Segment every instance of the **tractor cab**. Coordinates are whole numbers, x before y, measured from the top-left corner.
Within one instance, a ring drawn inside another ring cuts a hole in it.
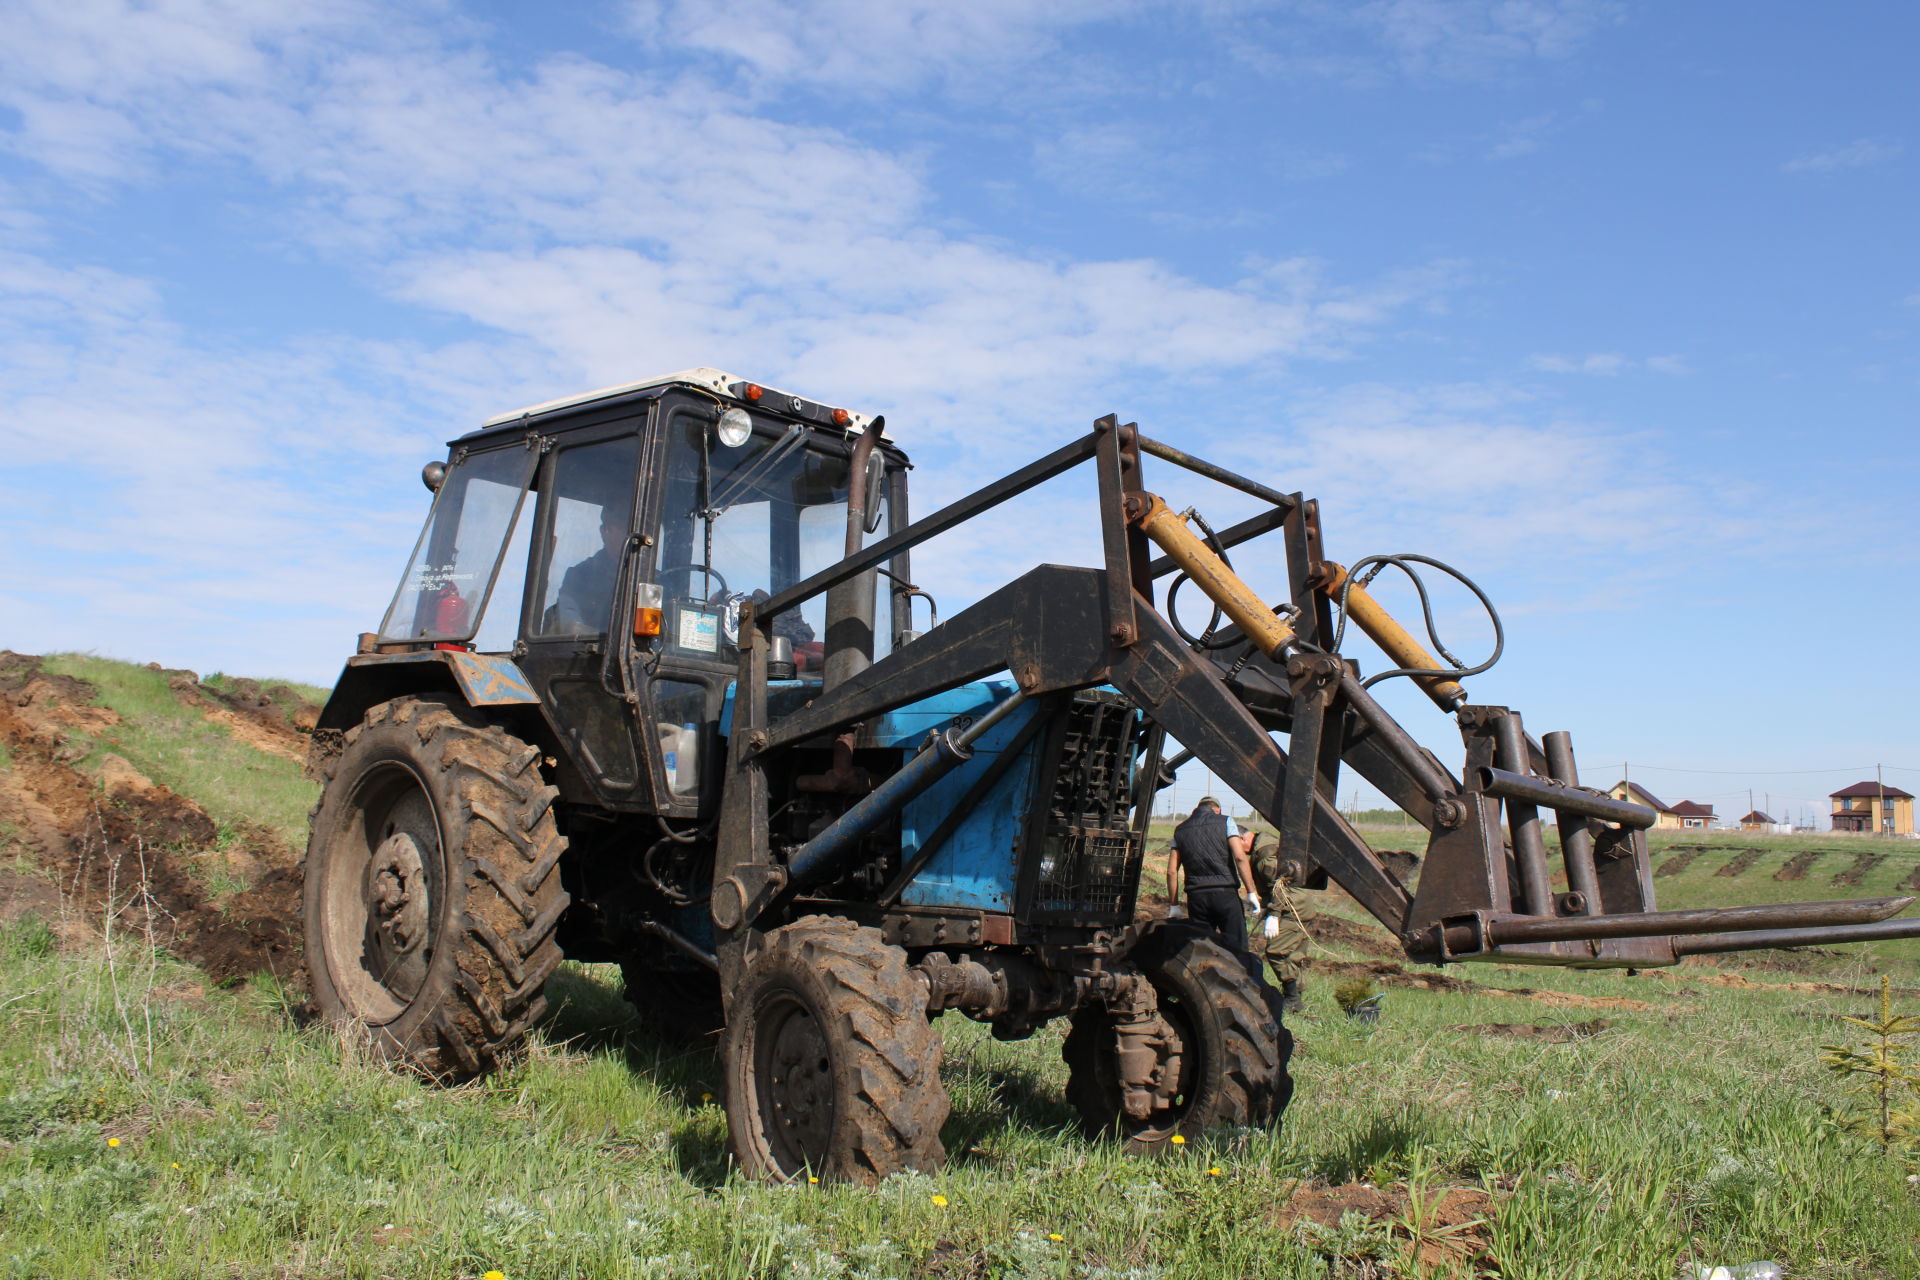
[[[779,392],[715,370],[698,369],[535,406],[491,419],[422,473],[435,502],[378,635],[362,639],[363,658],[444,662],[472,699],[463,675],[491,657],[541,723],[539,737],[565,758],[558,774],[565,797],[608,809],[697,818],[717,800],[717,732],[728,687],[737,672],[743,610],[839,560],[904,510],[907,458],[884,437],[883,421]],[[889,652],[908,621],[905,556],[847,588],[781,615],[773,631],[797,685],[820,684],[827,675],[830,613],[839,663],[854,670]]]

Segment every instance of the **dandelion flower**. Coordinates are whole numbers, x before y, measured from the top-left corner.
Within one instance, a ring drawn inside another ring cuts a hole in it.
[[[819,1177],[810,1174],[807,1179],[809,1184],[819,1184]]]
[[[1171,1136],[1170,1141],[1174,1145],[1183,1145],[1187,1142],[1184,1135],[1177,1133]]]
[[[1221,1177],[1223,1172],[1218,1166],[1207,1169],[1207,1174],[1211,1177]]]
[[[935,1194],[931,1196],[931,1203],[937,1207],[946,1207],[949,1203],[948,1198],[941,1194]]]
[[[483,1280],[505,1280],[504,1273],[496,1269],[484,1272]]]
[[[1061,1242],[1064,1240],[1064,1236],[1059,1233],[1049,1233],[1047,1238],[1051,1241],[1056,1242]]]
[[[172,1169],[178,1170],[182,1168],[181,1164],[178,1162],[174,1162],[170,1165]]]
[[[111,1148],[118,1148],[121,1144],[121,1140],[117,1137],[109,1137],[107,1140],[107,1146]]]

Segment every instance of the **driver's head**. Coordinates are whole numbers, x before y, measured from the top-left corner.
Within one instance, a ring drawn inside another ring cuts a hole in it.
[[[610,556],[618,553],[627,535],[626,523],[616,506],[603,508],[600,526],[604,549]]]

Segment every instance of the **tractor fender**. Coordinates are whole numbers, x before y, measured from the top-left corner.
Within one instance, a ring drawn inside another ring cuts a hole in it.
[[[436,649],[397,654],[360,654],[349,659],[316,724],[316,730],[343,730],[358,724],[370,707],[399,696],[441,692],[457,693],[470,705],[479,708],[537,706],[539,699],[531,684],[510,657],[459,650]]]

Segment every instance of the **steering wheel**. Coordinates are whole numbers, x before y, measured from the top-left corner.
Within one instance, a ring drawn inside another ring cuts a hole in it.
[[[691,596],[692,579],[696,574],[711,580],[717,587],[720,592],[731,594],[725,579],[718,571],[704,565],[687,564],[667,567],[659,570],[658,576],[663,587],[667,579],[676,575],[685,577],[687,581],[687,594]],[[712,598],[713,593],[709,592],[708,599]]]

